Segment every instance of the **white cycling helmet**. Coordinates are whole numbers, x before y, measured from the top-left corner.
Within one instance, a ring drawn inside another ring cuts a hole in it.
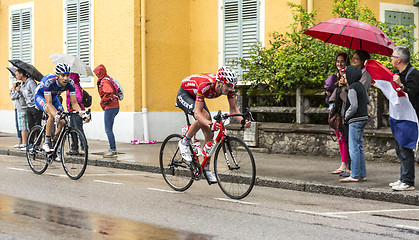
[[[69,74],[71,69],[70,70],[70,66],[64,63],[58,63],[55,67],[55,73],[56,75],[63,74]]]
[[[217,80],[222,82],[226,84],[236,85],[237,83],[237,76],[234,70],[227,66],[223,66],[218,70],[217,75]]]

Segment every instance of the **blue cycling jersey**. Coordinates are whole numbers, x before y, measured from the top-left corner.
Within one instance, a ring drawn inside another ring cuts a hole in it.
[[[41,81],[38,85],[36,89],[36,94],[41,96],[48,95],[56,96],[69,89],[70,95],[75,95],[74,81],[70,78],[66,86],[60,86],[54,74],[49,74],[45,76],[44,76]]]

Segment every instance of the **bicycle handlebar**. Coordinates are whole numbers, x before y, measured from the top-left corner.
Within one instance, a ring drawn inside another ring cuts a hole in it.
[[[241,122],[242,128],[244,127],[246,120],[253,121],[254,121],[252,114],[249,109],[250,108],[246,108],[244,112],[243,113],[235,114],[222,114],[220,109],[217,114],[213,117],[218,123],[231,117],[240,116],[244,117],[243,118],[243,120]]]
[[[57,117],[58,115],[60,120],[64,118],[64,117],[68,115],[75,114],[83,113],[83,121],[86,117],[90,117],[91,120],[91,109],[86,110],[88,111],[61,111],[61,110],[57,112]]]

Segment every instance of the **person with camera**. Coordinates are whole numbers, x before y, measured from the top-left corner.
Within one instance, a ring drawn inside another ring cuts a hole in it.
[[[21,90],[21,83],[22,82],[18,81],[13,84],[12,90],[11,88],[10,95],[11,99],[15,101],[15,105],[17,113],[18,129],[20,131],[22,138],[22,143],[19,147],[21,150],[26,149],[27,140],[28,136],[28,132],[29,126],[28,128],[27,113],[27,105],[25,99]]]

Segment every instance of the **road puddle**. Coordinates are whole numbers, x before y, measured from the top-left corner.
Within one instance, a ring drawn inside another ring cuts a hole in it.
[[[21,224],[24,222],[29,225],[36,221],[40,226],[53,225],[58,225],[66,229],[74,229],[78,232],[89,233],[81,238],[92,236],[107,239],[199,239],[212,239],[212,236],[192,233],[158,226],[150,224],[137,222],[129,220],[83,211],[77,210],[70,208],[60,207],[49,204],[43,203],[2,195],[0,193],[0,222],[3,221],[9,224]],[[65,232],[61,232],[60,236],[65,238]],[[31,238],[29,235],[25,237]],[[0,237],[2,232],[0,230]],[[45,227],[45,230],[49,228]]]

